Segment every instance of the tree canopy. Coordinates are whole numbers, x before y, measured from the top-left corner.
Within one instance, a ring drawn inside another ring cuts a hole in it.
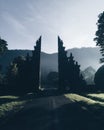
[[[6,46],[8,46],[7,41],[4,40],[0,38],[0,54],[4,53],[7,49],[8,51],[8,47]]]
[[[96,40],[96,46],[100,46],[100,51],[102,55],[102,58],[100,60],[101,63],[104,62],[104,12],[100,14],[99,13],[97,24],[97,28],[98,28],[95,34],[96,36],[94,39],[95,42]]]

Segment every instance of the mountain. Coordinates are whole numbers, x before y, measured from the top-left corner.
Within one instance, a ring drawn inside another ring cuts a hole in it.
[[[100,49],[96,47],[92,48],[88,47],[90,48],[78,48],[68,49],[67,52],[68,57],[72,51],[75,60],[79,62],[78,63],[82,66],[80,68],[82,71],[86,69],[87,67],[91,66],[95,69],[93,70],[97,70],[101,65],[99,62],[99,60],[101,57],[100,51],[99,51]],[[41,57],[41,61],[42,66],[41,68],[43,76],[45,73],[49,73],[51,71],[58,71],[58,57],[57,53],[52,53],[54,54],[43,54]]]
[[[100,66],[99,60],[101,56],[99,50],[99,48],[95,47],[96,48],[92,48],[88,47],[90,48],[75,48],[67,50],[68,54],[67,52],[68,57],[72,51],[75,60],[78,61],[78,62],[81,66],[81,70],[83,70],[89,66],[92,66],[96,71]],[[48,74],[49,72],[54,71],[58,71],[58,57],[57,53],[49,54],[42,52],[41,55],[41,74],[44,76]],[[5,72],[5,68],[11,63],[14,58],[20,55],[21,55],[25,56],[28,52],[31,56],[32,53],[31,52],[33,51],[29,50],[8,50],[7,52],[0,57],[0,65],[1,63],[4,69],[3,69]]]
[[[88,85],[89,84],[94,84],[94,77],[96,72],[94,68],[93,70],[93,67],[90,66],[88,67],[83,71],[81,72],[84,78]]]
[[[91,66],[96,70],[102,65],[99,63],[99,59],[101,58],[100,49],[98,47],[94,47],[94,48],[89,47],[87,48],[78,48],[80,49],[76,48],[70,49],[68,51],[68,56],[70,52],[72,52],[76,61],[78,61],[81,66],[81,70],[83,70],[88,67]]]

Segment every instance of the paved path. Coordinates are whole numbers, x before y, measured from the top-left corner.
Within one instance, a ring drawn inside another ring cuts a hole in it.
[[[102,123],[98,120],[94,118],[94,116],[90,110],[85,107],[87,106],[83,106],[77,102],[73,100],[67,98],[63,95],[64,96],[53,96],[35,99],[32,100],[24,109],[19,112],[14,116],[4,125],[0,128],[0,130],[104,130],[104,126],[102,129]]]

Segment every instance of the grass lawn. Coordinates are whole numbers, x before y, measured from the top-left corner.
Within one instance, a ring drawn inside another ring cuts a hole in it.
[[[13,113],[14,113],[22,109],[26,103],[32,100],[32,97],[31,99],[25,98],[20,99],[18,96],[14,96],[8,95],[6,96],[0,96],[0,119],[10,115]],[[77,94],[67,94],[63,95],[67,98],[71,98],[69,99],[73,102],[77,102],[81,104],[81,105],[84,104],[88,105],[89,106],[97,106],[104,107],[104,93],[99,93],[101,94],[86,94],[86,96],[82,96]]]
[[[24,106],[29,100],[25,99],[21,99],[17,96],[5,95],[7,96],[0,96],[0,119],[2,119],[6,117],[6,119],[9,115],[10,116],[15,113],[22,109]]]
[[[94,94],[89,94],[81,95],[73,93],[72,94],[70,93],[71,94],[66,94],[62,95],[36,98],[35,99],[33,95],[26,96],[21,98],[13,96],[4,96],[0,97],[0,117],[9,117],[9,115],[13,115],[11,113],[18,113],[11,117],[13,118],[7,118],[11,120],[9,120],[2,125],[2,130],[12,129],[17,130],[19,129],[24,130],[22,129],[29,130],[54,130],[65,130],[70,130],[68,129],[75,130],[77,129],[82,130],[90,130],[94,129],[95,130],[104,130],[104,93]]]

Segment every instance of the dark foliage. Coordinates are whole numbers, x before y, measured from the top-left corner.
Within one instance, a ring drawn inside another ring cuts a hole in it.
[[[3,90],[10,94],[22,95],[24,94],[33,92],[37,94],[38,92],[39,94],[41,93],[39,88],[40,84],[40,62],[41,44],[41,37],[36,41],[36,45],[33,50],[31,56],[28,52],[26,56],[18,56],[14,58],[12,62],[8,67],[6,75],[4,79],[5,84]],[[80,71],[80,65],[75,61],[72,53],[69,54],[71,55],[67,55],[67,51],[65,51],[65,47],[63,46],[63,42],[58,36],[58,72],[53,72],[49,73],[46,79],[47,86],[53,87],[53,88],[57,89],[57,86],[59,92],[63,93],[72,92],[79,92],[87,90],[86,83]],[[43,79],[42,77],[42,81],[43,83]],[[58,83],[59,83],[59,87],[58,87]]]
[[[96,37],[93,39],[96,41],[96,45],[99,46],[100,46],[100,51],[102,55],[102,58],[100,60],[101,63],[104,62],[104,12],[102,13],[98,16],[99,20],[98,18],[97,24],[98,30],[96,32]]]
[[[52,88],[57,88],[58,86],[58,72],[50,72],[47,76],[47,83],[50,88],[52,85]]]
[[[17,94],[21,95],[31,92],[38,92],[39,90],[39,82],[40,66],[40,57],[41,41],[41,36],[40,38],[36,43],[36,47],[35,45],[34,50],[32,56],[29,55],[29,53],[27,53],[27,56],[23,57],[24,56],[19,56],[15,58],[14,59],[13,61],[9,66],[7,70],[6,79],[8,87],[7,87],[6,91],[8,91],[8,93],[14,94],[19,95]]]
[[[2,54],[6,51],[8,50],[7,46],[8,44],[6,43],[8,42],[0,38],[0,54]]]
[[[0,55],[1,57],[4,53],[4,52],[8,50],[8,46],[7,48],[8,45],[6,40],[5,42],[5,40],[0,38]],[[1,91],[4,80],[4,76],[1,72],[3,67],[0,62],[0,89]]]
[[[67,51],[65,51],[65,47],[63,47],[63,42],[58,36],[58,62],[59,78],[59,91],[63,92],[67,90],[70,91],[77,91],[86,85],[86,83],[83,78],[83,77],[80,72],[80,64],[79,66],[77,61],[76,63],[72,54],[71,52],[69,57],[67,57]]]
[[[103,90],[104,92],[104,65],[100,67],[95,74],[95,78],[94,79],[96,86],[97,89],[99,90]]]

